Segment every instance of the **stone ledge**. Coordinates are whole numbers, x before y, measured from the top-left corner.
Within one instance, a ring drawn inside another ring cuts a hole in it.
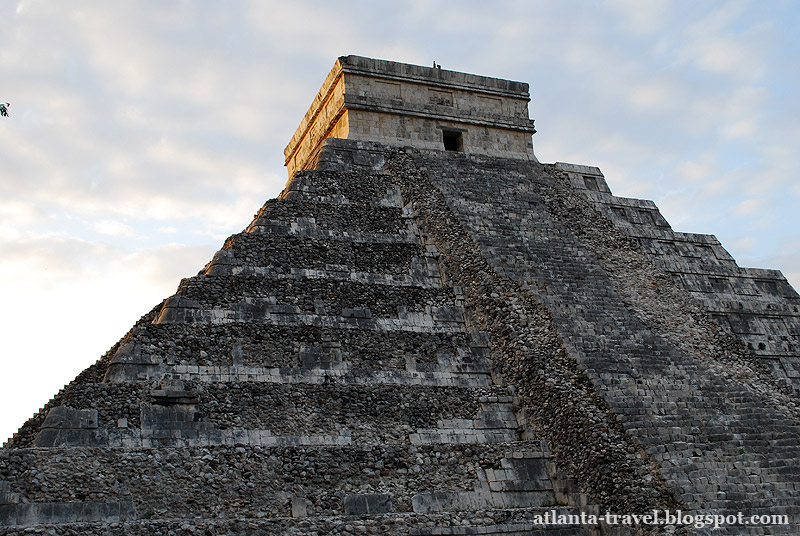
[[[349,494],[344,496],[344,514],[348,516],[353,515],[362,515],[383,514],[392,512],[392,495],[384,493],[370,493],[368,494]]]
[[[546,506],[555,504],[555,499],[552,491],[524,491],[520,492],[500,491],[438,491],[427,493],[420,493],[413,496],[412,501],[414,513],[426,513],[446,511],[456,511],[477,510],[489,508],[522,508]]]
[[[177,365],[173,367],[130,364],[119,364],[114,366],[113,373],[109,375],[110,381],[134,381],[138,379],[161,379],[166,377],[184,381],[196,381],[209,383],[242,381],[287,384],[301,383],[308,384],[320,384],[330,381],[347,385],[403,385],[469,387],[484,387],[492,385],[491,375],[487,372],[420,371],[352,369],[346,370],[327,369],[321,368],[315,369],[288,367],[283,368]]]
[[[119,522],[136,518],[135,507],[132,502],[112,502],[108,503],[94,502],[86,502],[66,503],[54,502],[52,503],[28,503],[0,505],[0,527],[7,526],[27,526],[43,524],[93,522]]]

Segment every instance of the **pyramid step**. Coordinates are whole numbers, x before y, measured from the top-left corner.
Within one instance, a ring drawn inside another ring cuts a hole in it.
[[[252,515],[260,511],[272,516],[290,516],[291,497],[302,494],[306,501],[306,514],[312,516],[344,514],[346,495],[381,494],[390,495],[392,512],[414,512],[473,511],[491,508],[522,508],[556,504],[552,494],[553,486],[548,476],[533,469],[546,466],[546,457],[513,459],[513,453],[541,449],[541,442],[517,442],[505,444],[460,445],[456,444],[412,446],[408,445],[271,447],[242,445],[234,446],[144,449],[105,449],[78,447],[67,449],[21,449],[22,459],[13,463],[17,472],[10,477],[11,485],[31,503],[71,502],[77,494],[98,503],[119,501],[120,486],[124,487],[140,517],[150,511],[155,518],[168,511],[171,516],[191,517],[225,511],[228,516]],[[202,501],[186,501],[199,489],[206,490]],[[517,462],[513,469],[502,469],[503,459]],[[22,475],[34,468],[37,476],[34,482]],[[502,491],[493,491],[491,486],[502,483]]]
[[[551,535],[556,536],[583,536],[590,533],[578,524],[560,524],[549,526],[526,522],[509,523],[479,526],[447,526],[412,529],[409,534],[413,536],[442,536],[473,535],[544,536]],[[566,516],[571,515],[576,519],[580,518],[580,512],[560,509],[561,514]]]
[[[285,199],[275,199],[267,202],[258,213],[248,228],[248,233],[253,227],[288,224],[296,224],[300,226],[310,226],[328,230],[374,232],[381,233],[395,233],[402,230],[407,230],[407,212],[402,208],[373,205],[366,209],[363,205],[323,203]]]
[[[329,313],[304,311],[301,307],[293,304],[277,302],[277,298],[246,298],[242,301],[222,306],[203,306],[192,300],[186,300],[173,297],[167,301],[158,318],[156,323],[224,324],[234,322],[252,322],[283,326],[306,326],[327,327],[341,329],[368,329],[378,331],[402,331],[440,333],[456,333],[466,331],[461,306],[447,305],[424,305],[418,302],[410,312],[406,306],[398,306],[394,313],[386,311],[386,315],[374,312],[368,307],[345,307],[337,312]],[[324,302],[318,307],[321,312],[325,307]]]
[[[490,491],[444,491],[418,494],[413,497],[414,512],[427,513],[445,511],[466,511],[483,510],[491,508],[522,508],[534,506],[544,506],[555,505],[554,494],[550,490],[536,491]]]
[[[420,325],[417,320],[463,325],[463,316],[452,290],[445,288],[400,287],[333,280],[279,280],[253,276],[197,276],[183,281],[177,293],[166,301],[156,323],[185,322],[220,322],[249,320],[279,323],[313,324],[315,316],[339,318],[339,322],[352,325],[374,326],[378,329],[385,329],[393,325]]]
[[[420,430],[413,432],[402,428],[378,437],[369,437],[345,428],[330,434],[319,433],[307,434],[277,434],[270,429],[234,429],[216,430],[185,426],[181,427],[146,430],[101,430],[88,434],[62,434],[58,439],[51,439],[51,435],[37,437],[36,447],[57,447],[136,448],[156,448],[171,447],[175,448],[235,446],[276,447],[370,446],[404,444],[409,441],[414,446],[448,444],[471,445],[508,443],[520,439],[516,429],[464,429]]]
[[[334,230],[322,228],[309,222],[297,222],[289,223],[281,221],[261,219],[247,229],[247,232],[254,234],[261,234],[295,236],[319,240],[325,240],[348,241],[367,244],[382,243],[392,244],[399,243],[418,243],[418,235],[410,229],[401,229],[395,232],[386,233],[355,230]]]
[[[288,200],[338,204],[352,204],[366,206],[403,207],[402,197],[397,189],[387,187],[387,177],[379,173],[357,173],[336,171],[304,170],[293,174],[280,198]]]
[[[218,276],[232,275],[237,276],[254,276],[267,277],[276,280],[327,279],[374,285],[387,285],[401,287],[441,288],[441,280],[438,270],[434,271],[429,265],[419,263],[407,274],[380,273],[355,271],[344,265],[327,265],[323,268],[300,268],[290,267],[277,272],[271,267],[249,266],[237,266],[213,264],[206,270],[205,275]]]
[[[95,406],[89,409],[58,406],[50,410],[35,443],[39,447],[67,446],[128,447],[222,445],[305,445],[386,444],[479,443],[513,441],[518,437],[518,425],[511,397],[497,396],[509,392],[503,387],[432,387],[393,385],[361,385],[327,382],[314,385],[249,383],[205,384],[196,382],[169,397],[163,395],[165,388],[142,389],[136,394],[123,390],[124,398],[117,396],[113,389],[106,389],[100,401],[91,397],[100,393],[97,389],[76,389],[71,399]],[[509,399],[504,403],[494,404],[491,410],[477,401],[484,398]],[[79,415],[92,413],[91,426],[77,423]],[[54,419],[55,414],[73,416],[67,420]],[[373,422],[382,422],[384,427],[375,427]]]
[[[444,366],[443,361],[466,367],[473,362],[477,368],[486,363],[485,348],[471,348],[468,333],[378,332],[373,330],[311,326],[282,326],[241,322],[217,325],[205,324],[194,325],[180,324],[146,324],[134,330],[127,342],[118,349],[112,363],[128,363],[215,366],[255,366],[267,368],[288,367],[300,367],[305,363],[306,355],[319,354],[338,355],[353,368],[389,370],[394,369],[425,371],[427,366]]]
[[[438,536],[442,535],[585,536],[591,533],[577,524],[542,525],[530,520],[561,516],[565,519],[569,516],[579,519],[581,513],[569,507],[557,507],[533,508],[496,509],[473,512],[443,512],[432,514],[402,513],[397,512],[354,515],[320,516],[290,515],[268,516],[262,511],[236,517],[194,519],[178,518],[159,518],[154,510],[139,512],[121,522],[112,518],[102,521],[77,521],[64,515],[58,523],[64,532],[98,534],[113,536],[147,536],[153,534],[176,534],[187,533],[210,534],[249,534],[306,536],[359,534],[372,535],[387,535]],[[0,526],[0,536],[20,534],[20,528],[27,526],[34,532],[39,530],[37,519],[29,518],[25,524]]]
[[[133,503],[129,501],[122,502],[39,502],[12,504],[0,506],[0,534],[3,534],[3,527],[26,526],[45,524],[60,524],[101,522],[106,523],[117,523],[134,518],[136,514]]]
[[[463,371],[443,370],[381,370],[340,368],[261,367],[182,365],[170,366],[138,362],[134,363],[115,363],[106,375],[106,380],[113,382],[127,382],[141,380],[151,380],[172,379],[210,383],[248,382],[274,384],[324,384],[328,382],[349,385],[396,385],[438,387],[478,387],[491,385],[493,381],[488,371],[476,370],[471,367]]]
[[[208,383],[248,382],[274,384],[337,384],[353,386],[377,386],[384,385],[442,387],[479,387],[491,385],[492,380],[488,371],[418,370],[377,370],[342,367],[295,368],[231,367],[210,367],[177,365],[173,367],[163,369],[163,376],[175,379]]]
[[[221,305],[240,302],[243,298],[251,300],[266,300],[274,303],[293,304],[301,311],[313,312],[322,306],[329,311],[340,311],[347,308],[372,308],[375,314],[395,312],[400,305],[411,309],[419,304],[434,305],[451,305],[455,297],[452,290],[448,288],[431,289],[418,287],[398,288],[392,285],[367,284],[345,280],[267,278],[247,275],[226,275],[222,276],[202,275],[183,280],[175,297],[202,305]]]
[[[276,272],[285,272],[294,267],[324,269],[328,266],[347,266],[355,272],[406,274],[425,263],[430,263],[431,254],[419,243],[368,243],[338,240],[321,240],[289,235],[260,235],[241,233],[230,237],[211,262],[210,266],[241,266],[270,267]]]

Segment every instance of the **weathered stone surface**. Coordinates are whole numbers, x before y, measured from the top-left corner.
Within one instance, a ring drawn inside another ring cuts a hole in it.
[[[359,515],[382,514],[388,513],[392,511],[392,499],[390,494],[380,493],[372,493],[368,494],[346,495],[344,498],[344,511],[345,515]]]
[[[445,148],[444,137],[449,133],[458,138],[451,150],[535,160],[531,138],[535,131],[532,120],[528,118],[529,84],[444,70],[354,56],[339,58],[324,82],[312,105],[284,152],[290,177],[298,170],[314,167],[324,140],[329,138],[374,141],[390,145],[408,146],[440,150]],[[380,157],[370,153],[356,152],[350,155],[356,164],[374,166],[380,163]]]
[[[635,513],[668,508],[699,514],[778,514],[790,516],[791,526],[723,527],[717,534],[795,534],[800,513],[800,418],[796,390],[800,376],[798,296],[777,271],[740,268],[714,237],[673,232],[652,202],[614,197],[599,169],[571,164],[542,165],[513,151],[450,151],[383,138],[321,139],[324,121],[311,114],[305,123],[316,145],[306,155],[317,169],[296,171],[278,199],[267,201],[244,232],[231,236],[199,275],[183,280],[176,293],[143,317],[107,354],[56,395],[0,452],[0,535],[37,531],[55,534],[507,534],[578,535],[598,532],[578,523],[544,526],[531,521],[545,513]],[[497,121],[507,126],[533,127],[513,105],[500,114],[476,106],[479,97],[501,92],[514,102],[527,102],[527,85],[442,72],[441,84],[432,84],[439,71],[383,62],[375,72],[359,72],[371,64],[350,56],[352,88],[371,88],[379,93],[340,97],[360,113],[429,113],[425,121],[442,121],[448,92],[465,103],[463,124]],[[638,526],[632,531],[644,534],[707,534],[706,528]],[[407,89],[408,102],[392,101],[369,77]],[[438,100],[420,103],[424,83]],[[605,527],[603,534],[625,534],[621,527]],[[475,102],[464,97],[475,82]],[[328,115],[323,98],[313,108]]]

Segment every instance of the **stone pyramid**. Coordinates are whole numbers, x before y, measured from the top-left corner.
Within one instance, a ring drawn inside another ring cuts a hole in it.
[[[177,292],[144,316],[109,352],[62,390],[0,450],[0,534],[41,533],[62,535],[247,534],[583,535],[588,534],[800,534],[800,461],[798,393],[800,386],[800,298],[778,271],[740,268],[713,236],[674,232],[652,202],[613,196],[599,168],[538,162],[534,156],[527,84],[347,55],[339,58],[285,152],[290,179],[280,197],[266,203],[246,230],[231,237],[197,276],[182,280]],[[749,525],[667,522],[667,513],[742,517]],[[661,518],[632,525],[612,518],[595,525],[590,515],[655,512]]]

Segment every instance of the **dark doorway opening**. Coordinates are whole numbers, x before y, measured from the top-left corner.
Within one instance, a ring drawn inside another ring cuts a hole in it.
[[[462,132],[457,131],[443,130],[442,134],[443,136],[443,141],[445,150],[450,151],[463,152],[463,137]]]

